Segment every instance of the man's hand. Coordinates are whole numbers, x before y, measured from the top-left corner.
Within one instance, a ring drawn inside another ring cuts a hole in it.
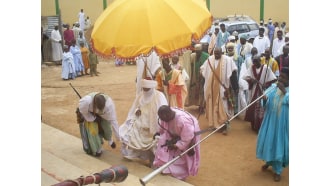
[[[174,144],[169,144],[168,147],[169,150],[177,150],[179,148]]]
[[[96,117],[94,121],[95,122],[99,124],[101,124],[102,118],[98,115],[96,113],[95,117]]]
[[[259,81],[253,78],[251,78],[251,82],[252,80],[253,84],[257,84],[258,82]]]
[[[77,123],[79,124],[83,122],[84,122],[84,118],[82,114],[80,112],[78,107],[76,110]]]
[[[135,112],[135,114],[137,117],[141,116],[141,110],[138,108]]]
[[[153,135],[153,140],[157,139],[156,138],[156,136],[160,136],[160,134],[161,133],[157,132]]]
[[[284,95],[286,92],[286,90],[284,84],[281,82],[279,82],[278,81],[277,86],[282,92]]]
[[[163,85],[168,86],[169,85],[168,81],[164,80],[163,81]]]
[[[205,112],[205,106],[203,105],[204,106],[199,106],[199,109],[198,107],[199,114],[204,114]]]

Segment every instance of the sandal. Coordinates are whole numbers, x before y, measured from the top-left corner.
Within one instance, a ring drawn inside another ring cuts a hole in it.
[[[263,170],[261,171],[266,171],[268,169],[269,165],[265,164],[266,165],[263,165],[261,169]]]
[[[279,182],[281,179],[281,178],[280,174],[274,174],[274,180],[275,182]]]

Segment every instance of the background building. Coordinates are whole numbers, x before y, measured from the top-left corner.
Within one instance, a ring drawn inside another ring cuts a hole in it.
[[[287,31],[289,27],[289,0],[233,0],[229,1],[225,0],[204,0],[206,4],[208,1],[210,4],[210,12],[215,18],[220,17],[225,17],[228,15],[242,14],[250,16],[254,19],[259,23],[260,17],[260,2],[264,1],[264,19],[266,23],[270,17],[275,23],[276,21],[282,23],[284,20],[287,24]],[[56,11],[57,5],[60,10],[63,24],[64,23],[72,25],[74,23],[78,21],[78,14],[80,11],[80,9],[84,9],[85,16],[89,16],[89,17],[93,24],[97,18],[101,14],[105,7],[110,5],[114,0],[76,0],[72,1],[64,0],[41,0],[41,16],[52,16],[56,15]],[[58,5],[55,4],[58,2]]]

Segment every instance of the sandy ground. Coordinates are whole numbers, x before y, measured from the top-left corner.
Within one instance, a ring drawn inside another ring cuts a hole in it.
[[[61,66],[50,66],[42,65],[41,70],[41,107],[42,121],[47,124],[80,138],[79,129],[76,120],[75,112],[79,99],[69,84],[70,82],[77,90],[82,97],[90,92],[97,91],[105,93],[111,96],[115,103],[118,121],[120,125],[124,122],[135,96],[135,87],[136,65],[125,65],[117,68],[111,60],[103,60],[102,58],[97,70],[102,74],[93,77],[87,76],[79,77],[74,80],[65,81],[61,79]],[[185,181],[197,186],[214,186],[218,185],[241,186],[274,186],[284,186],[289,185],[289,168],[284,169],[282,176],[281,182],[273,182],[273,174],[270,168],[265,172],[261,172],[261,167],[264,163],[263,161],[256,159],[256,143],[257,137],[256,133],[251,130],[249,124],[237,117],[231,121],[231,126],[228,137],[216,132],[201,143],[201,160],[198,175],[190,177]],[[207,123],[203,115],[199,119],[201,129],[207,128]],[[190,107],[185,109],[197,117],[197,107]],[[113,151],[121,157],[119,147]],[[202,138],[208,135],[210,133],[203,133]]]

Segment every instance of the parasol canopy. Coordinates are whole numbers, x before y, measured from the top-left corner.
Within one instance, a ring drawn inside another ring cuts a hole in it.
[[[95,52],[100,55],[106,57],[114,56],[118,59],[127,60],[131,60],[139,56],[148,56],[153,49],[160,57],[169,56],[183,52],[186,49],[191,47],[192,41],[199,41],[205,34],[212,24],[212,16],[206,6],[205,1],[201,0],[116,0],[106,8],[95,22],[91,37],[92,46]]]

